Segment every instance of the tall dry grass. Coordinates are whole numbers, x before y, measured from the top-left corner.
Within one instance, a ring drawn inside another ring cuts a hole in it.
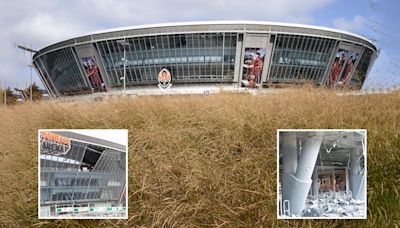
[[[400,205],[399,201],[400,181],[400,93],[359,96],[338,96],[328,91],[309,88],[305,90],[294,89],[280,93],[255,96],[243,94],[223,94],[207,96],[179,96],[111,98],[100,102],[42,102],[11,107],[4,111],[0,111],[0,223],[4,226],[49,226],[64,227],[131,226],[162,227],[180,226],[199,227],[207,226],[238,227],[373,227],[400,226]],[[277,128],[366,128],[368,132],[368,220],[346,220],[276,221],[276,132]],[[129,128],[129,220],[37,220],[37,128]]]

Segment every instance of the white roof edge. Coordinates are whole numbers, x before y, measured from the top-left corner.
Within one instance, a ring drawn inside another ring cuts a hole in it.
[[[301,24],[293,23],[279,22],[263,21],[241,20],[221,20],[219,21],[197,21],[179,22],[161,23],[141,25],[129,26],[112,28],[108,29],[98,30],[79,35],[72,36],[64,40],[60,41],[47,45],[39,49],[42,49],[62,42],[68,40],[87,36],[105,33],[115,32],[127,30],[131,30],[151,28],[164,27],[180,26],[201,25],[211,25],[238,24],[261,25],[269,25],[278,26],[293,27],[313,29],[334,32],[349,35],[361,39],[370,43],[377,49],[376,45],[370,40],[366,37],[358,34],[342,30],[325,27],[321,26]]]
[[[108,29],[98,30],[84,34],[78,37],[90,35],[113,32],[128,30],[139,29],[151,28],[162,27],[178,26],[197,25],[202,25],[237,24],[244,24],[265,25],[283,26],[290,27],[297,27],[313,29],[322,30],[340,33],[350,35],[358,38],[363,39],[373,44],[371,40],[361,35],[343,30],[326,27],[313,25],[300,24],[294,23],[279,22],[263,21],[241,20],[223,20],[219,21],[197,21],[179,22],[161,23],[141,25],[120,27]]]

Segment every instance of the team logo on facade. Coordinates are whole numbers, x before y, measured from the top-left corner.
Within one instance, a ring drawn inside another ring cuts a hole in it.
[[[40,149],[42,154],[46,154],[53,155],[57,156],[66,154],[71,148],[71,142],[69,138],[48,132],[43,131],[40,135]]]
[[[158,75],[158,86],[163,89],[167,89],[168,88],[172,85],[171,80],[172,79],[170,71],[167,69],[165,68],[161,70]]]

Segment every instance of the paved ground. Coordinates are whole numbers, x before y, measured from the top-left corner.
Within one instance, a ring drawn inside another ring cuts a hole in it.
[[[125,94],[125,96],[148,96],[171,95],[205,95],[219,93],[249,93],[254,95],[263,94],[270,94],[283,93],[291,88],[257,88],[251,89],[243,87],[238,87],[237,84],[212,84],[190,85],[186,85],[173,85],[167,89],[160,89],[157,85],[143,86],[127,87]],[[124,96],[122,89],[118,88],[114,88],[107,92],[102,92],[91,94],[72,96],[58,98],[57,101],[83,101],[81,100],[91,101],[105,98],[112,97]],[[338,96],[344,96],[348,95],[355,96],[365,95],[373,93],[388,93],[394,91],[368,91],[363,90],[359,91],[348,91],[344,92],[340,91],[336,91]]]
[[[256,88],[252,89],[241,87],[239,87],[235,84],[204,84],[200,85],[174,85],[167,89],[160,89],[157,85],[151,86],[141,86],[129,87],[126,89],[125,96],[143,96],[176,95],[188,95],[192,94],[197,95],[204,95],[227,92],[228,93],[248,93],[256,95],[257,94],[276,93],[284,91],[288,89],[264,88]],[[118,88],[112,90],[107,92],[97,93],[87,95],[83,95],[64,97],[58,99],[58,101],[93,100],[100,99],[108,97],[112,97],[123,96],[123,90]]]

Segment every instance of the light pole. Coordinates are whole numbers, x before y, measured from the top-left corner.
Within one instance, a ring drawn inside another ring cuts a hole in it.
[[[123,78],[123,93],[125,96],[126,92],[126,62],[127,64],[126,55],[126,46],[131,46],[131,44],[130,43],[125,41],[125,39],[123,40],[117,40],[117,43],[123,46],[124,54],[123,58],[121,59],[123,62],[123,72],[124,70],[123,75],[124,73]]]
[[[32,101],[32,72],[33,64],[32,53],[36,53],[37,51],[32,49],[32,48],[25,47],[21,45],[18,45],[17,47],[24,51],[26,51],[30,52],[30,58],[31,64],[27,66],[30,67],[30,101]]]

